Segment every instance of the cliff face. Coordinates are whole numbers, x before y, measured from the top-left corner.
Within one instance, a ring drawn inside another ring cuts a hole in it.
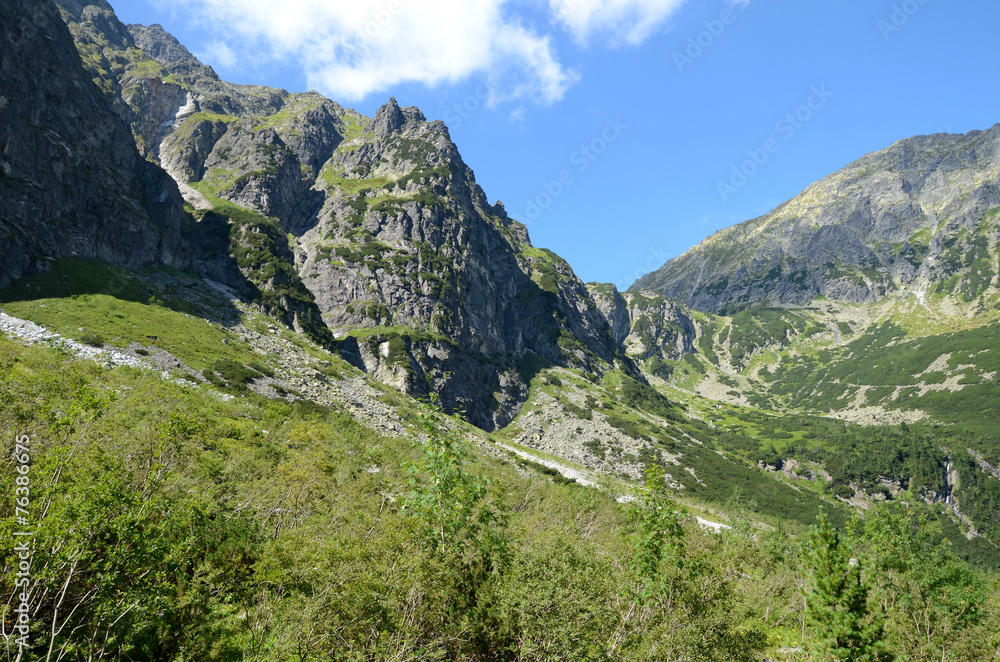
[[[393,370],[391,380],[413,391],[438,390],[444,400],[468,411],[472,420],[502,425],[509,421],[527,393],[524,369],[518,370],[528,351],[550,362],[576,366],[588,372],[602,372],[614,359],[617,350],[608,325],[567,263],[553,253],[532,247],[523,226],[509,218],[501,205],[490,205],[441,122],[427,122],[416,108],[400,108],[393,99],[339,146],[321,171],[315,188],[323,193],[324,202],[315,222],[299,239],[303,277],[315,294],[329,326],[344,335],[362,328],[371,340],[359,342],[360,358],[377,373]]]
[[[63,11],[84,61],[121,118],[130,124],[137,145],[173,177],[199,222],[188,232],[201,272],[256,297],[288,323],[331,345],[333,332],[344,355],[379,378],[417,396],[437,391],[446,407],[464,411],[471,422],[489,428],[507,424],[525,401],[532,367],[540,361],[563,364],[597,375],[616,363],[632,370],[586,289],[562,258],[531,245],[525,227],[508,217],[501,204],[491,205],[441,122],[427,121],[417,108],[401,108],[393,98],[370,119],[312,92],[299,94],[264,87],[235,85],[221,80],[159,26],[122,26],[106,4],[75,5],[63,0]]]
[[[155,262],[184,267],[189,260],[181,240],[182,201],[175,184],[156,165],[143,159],[120,113],[85,72],[72,37],[54,4],[41,0],[11,0],[0,5],[0,31],[3,46],[0,55],[0,241],[4,246],[4,257],[0,265],[0,288],[26,274],[44,270],[50,260],[62,256],[93,258],[132,268]]]
[[[587,286],[600,311],[606,318],[617,342],[622,346],[627,357],[644,366],[648,372],[666,377],[671,371],[665,362],[682,360],[685,354],[695,352],[695,342],[698,336],[697,326],[690,311],[663,296],[651,291],[644,291],[620,293],[613,284],[588,283]]]
[[[806,189],[803,193],[766,215],[722,231],[637,282],[631,289],[655,290],[700,310],[724,312],[766,304],[807,302],[820,295],[847,303],[870,303],[897,292],[918,294],[942,292],[970,301],[996,281],[997,211],[1000,206],[1000,130],[1000,126],[963,135],[941,134],[911,138],[864,157]]]

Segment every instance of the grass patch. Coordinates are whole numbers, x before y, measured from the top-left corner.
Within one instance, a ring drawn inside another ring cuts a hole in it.
[[[177,302],[178,293],[160,289],[148,278],[98,262],[62,258],[55,262],[48,272],[22,279],[0,293],[0,304],[9,314],[38,323],[66,337],[83,342],[100,339],[104,345],[123,348],[133,342],[160,347],[195,369],[203,369],[222,359],[238,361],[256,360],[258,356],[235,336],[218,325],[170,307]],[[149,304],[151,298],[161,301],[164,305]],[[219,300],[218,306],[227,307],[228,303]]]

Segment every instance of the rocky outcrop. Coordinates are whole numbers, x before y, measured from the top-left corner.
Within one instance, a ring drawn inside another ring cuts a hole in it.
[[[206,112],[238,116],[247,114],[266,115],[279,111],[289,94],[284,90],[264,86],[240,85],[222,81],[211,67],[203,64],[159,24],[147,26],[133,24],[126,27],[134,41],[134,45],[166,69],[170,80],[197,94],[200,109]]]
[[[599,311],[608,323],[613,337],[618,344],[623,344],[631,332],[632,322],[627,302],[614,284],[594,283],[587,283],[586,286]]]
[[[275,216],[291,221],[315,212],[320,205],[304,173],[316,171],[339,140],[329,112],[312,104],[288,124],[262,125],[260,113],[269,114],[311,101],[310,95],[290,95],[279,89],[227,84],[158,26],[123,26],[106,3],[81,4],[60,0],[64,18],[74,37],[81,59],[123,121],[130,123],[135,144],[149,159],[160,163],[195,209],[197,224],[189,224],[185,234],[195,258],[194,270],[233,288],[275,317],[322,345],[330,346],[333,340],[308,289],[301,282],[285,230],[274,221]]]
[[[657,374],[664,374],[670,371],[664,361],[680,361],[684,355],[695,351],[694,345],[697,335],[697,328],[690,311],[657,293],[646,291],[620,293],[613,284],[588,283],[587,286],[599,310],[606,319],[617,342],[622,345],[627,356],[644,365],[648,371]]]
[[[685,354],[695,352],[694,343],[697,336],[696,324],[689,311],[670,300],[653,292],[646,291],[630,292],[625,293],[631,324],[629,334],[624,341],[625,350],[628,355],[643,361],[654,359],[673,361],[681,360]]]
[[[940,134],[903,140],[886,149],[864,157],[806,189],[803,193],[764,216],[721,231],[637,282],[631,290],[655,290],[701,311],[728,312],[764,304],[802,304],[820,295],[847,303],[871,303],[895,292],[923,294],[933,290],[970,301],[998,282],[995,266],[1000,195],[1000,131],[1000,126],[963,135]]]
[[[0,62],[0,241],[4,246],[4,258],[0,264],[0,288],[25,274],[45,270],[50,260],[62,256],[94,258],[132,268],[155,262],[184,267],[188,261],[181,239],[182,201],[175,183],[157,166],[142,158],[122,116],[85,72],[71,35],[56,6],[47,0],[12,0],[0,6],[0,30],[3,46]]]
[[[601,372],[615,361],[616,346],[607,324],[581,282],[561,257],[531,246],[525,227],[509,218],[501,205],[490,205],[441,122],[428,122],[416,108],[401,108],[393,98],[353,137],[339,145],[315,185],[326,198],[315,224],[299,238],[302,273],[330,327],[348,341],[357,364],[412,393],[438,392],[448,407],[464,410],[472,421],[484,427],[504,426],[516,413],[527,395],[527,371],[532,360],[572,365],[589,372]]]
[[[329,328],[338,335],[341,352],[360,368],[414,395],[438,392],[444,405],[486,429],[507,424],[525,401],[531,372],[547,362],[575,367],[595,376],[616,364],[635,373],[593,299],[566,262],[553,253],[531,246],[525,227],[508,217],[501,204],[491,205],[442,124],[391,100],[369,119],[315,93],[293,94],[271,88],[236,85],[223,81],[159,26],[130,25],[124,32],[106,5],[68,6],[64,13],[95,78],[106,79],[105,94],[120,96],[119,113],[130,123],[138,145],[176,180],[199,221],[189,232],[202,273],[260,301],[272,314],[327,345]]]

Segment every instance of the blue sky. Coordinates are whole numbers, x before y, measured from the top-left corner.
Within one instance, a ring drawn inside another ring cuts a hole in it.
[[[1000,121],[1000,4],[993,0],[843,0],[833,1],[531,0],[239,0],[111,0],[124,22],[160,23],[228,81],[271,85],[294,91],[314,89],[370,116],[391,96],[449,124],[453,138],[491,200],[502,200],[511,216],[528,224],[533,243],[562,254],[585,281],[614,282],[621,288],[720,229],[767,212],[817,180],[869,152],[911,135],[985,129]]]

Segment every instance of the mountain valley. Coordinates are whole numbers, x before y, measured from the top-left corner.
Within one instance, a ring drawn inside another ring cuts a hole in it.
[[[41,448],[35,502],[47,504],[39,535],[47,543],[36,611],[52,619],[51,645],[69,659],[658,659],[656,636],[700,652],[679,659],[808,660],[797,551],[818,516],[868,543],[859,514],[905,512],[923,555],[965,579],[972,616],[951,620],[909,659],[963,659],[961,650],[1000,650],[994,631],[1000,550],[1000,164],[1000,124],[980,132],[913,137],[863,157],[763,216],[721,231],[621,292],[612,284],[583,282],[557,253],[532,245],[527,228],[483,192],[444,123],[391,99],[369,118],[321,95],[225,82],[160,26],[124,25],[105,0],[9,0],[2,10],[5,54],[0,63],[0,235],[6,248],[0,272],[0,422],[6,441],[26,433]],[[665,624],[642,599],[618,590],[642,574],[627,542],[657,494],[683,506],[694,579],[683,587],[689,625]],[[81,611],[61,614],[51,595],[70,596]],[[457,518],[454,547],[444,543],[447,512]],[[0,509],[4,537],[17,530],[10,508]],[[492,658],[482,651],[520,647],[518,656]],[[938,655],[942,640],[954,641],[954,657]],[[530,591],[553,576],[544,600]],[[487,533],[509,528],[511,545]]]

